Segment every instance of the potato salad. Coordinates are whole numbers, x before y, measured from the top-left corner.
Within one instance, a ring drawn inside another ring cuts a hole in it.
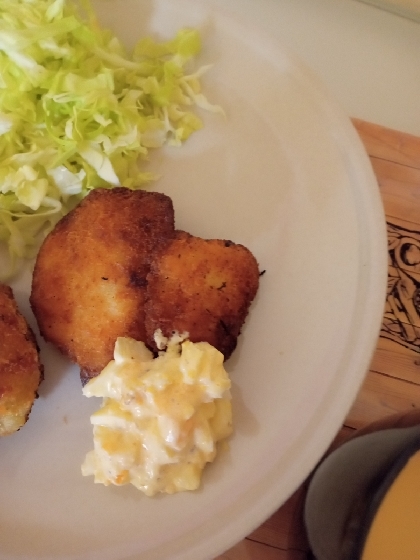
[[[159,493],[172,493],[188,490],[194,490],[199,487],[202,472],[206,464],[214,460],[217,452],[217,443],[229,436],[232,431],[232,415],[230,391],[231,383],[223,364],[223,355],[207,342],[193,343],[181,336],[176,335],[169,340],[160,338],[159,347],[166,347],[155,359],[144,343],[127,338],[118,338],[115,347],[114,358],[97,377],[90,380],[82,390],[86,397],[103,397],[102,407],[92,415],[94,449],[88,453],[82,467],[82,475],[93,475],[96,483],[122,485],[130,483],[149,496]]]

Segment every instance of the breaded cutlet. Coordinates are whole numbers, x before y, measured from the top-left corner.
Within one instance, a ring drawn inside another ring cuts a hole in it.
[[[147,277],[146,316],[147,341],[151,347],[155,347],[153,338],[156,330],[160,328],[164,337],[170,337],[175,330],[181,333],[188,332],[191,342],[207,341],[225,355],[225,359],[229,358],[236,346],[238,337],[252,301],[256,295],[259,283],[259,271],[257,261],[249,250],[243,246],[230,241],[217,239],[207,240],[196,237],[184,232],[177,232],[175,237],[157,254],[151,263],[151,270]]]
[[[19,311],[10,286],[0,284],[0,436],[9,435],[20,429],[27,422],[33,403],[37,396],[37,390],[43,378],[43,368],[40,361],[39,352],[34,334],[23,315]]]
[[[114,347],[117,337],[131,337],[142,342],[146,340],[144,308],[146,289],[146,279],[154,253],[174,235],[174,212],[171,198],[159,193],[118,187],[111,189],[95,189],[73,210],[63,218],[46,238],[40,249],[35,265],[30,300],[42,336],[80,366],[83,382],[98,374],[113,357]]]

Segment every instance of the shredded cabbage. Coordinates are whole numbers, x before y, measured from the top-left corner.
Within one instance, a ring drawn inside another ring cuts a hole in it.
[[[140,188],[153,179],[151,174],[142,170],[139,161],[147,156],[149,149],[160,147],[166,143],[179,145],[202,126],[202,120],[191,110],[195,106],[219,112],[221,108],[210,104],[200,90],[200,77],[209,67],[203,67],[193,73],[186,73],[186,65],[200,50],[200,35],[195,29],[181,29],[172,40],[158,43],[150,38],[141,39],[129,57],[120,41],[110,32],[100,28],[89,0],[83,0],[78,4],[63,0],[0,0],[0,241],[7,242],[12,269],[0,272],[0,280],[13,272],[18,259],[32,257],[36,253],[39,234],[44,234],[93,188],[123,185],[131,189]]]

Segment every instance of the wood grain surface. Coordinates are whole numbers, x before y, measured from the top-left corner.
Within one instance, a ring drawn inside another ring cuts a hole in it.
[[[369,155],[382,195],[388,226],[389,258],[388,292],[383,322],[375,353],[364,383],[348,415],[331,448],[335,447],[376,421],[375,428],[394,422],[395,417],[419,409],[420,415],[420,138],[358,120],[352,120]],[[307,542],[302,516],[307,480],[293,496],[271,517],[249,536],[214,560],[309,560],[312,556]]]

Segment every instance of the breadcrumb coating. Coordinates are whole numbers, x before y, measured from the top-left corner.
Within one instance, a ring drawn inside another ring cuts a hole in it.
[[[37,396],[37,390],[43,378],[43,367],[40,362],[39,351],[34,334],[23,315],[19,311],[12,290],[9,286],[0,284],[0,436],[9,435],[20,429],[27,422],[33,403]]]
[[[176,236],[152,259],[150,272],[147,277],[147,292],[145,309],[147,341],[150,346],[154,346],[153,333],[160,328],[164,336],[169,337],[173,331],[189,332],[189,339],[193,342],[205,341],[217,348],[228,359],[237,345],[237,340],[251,303],[257,292],[259,284],[259,274],[258,263],[250,251],[242,245],[226,240],[215,239],[207,240],[195,237],[185,232],[177,232]]]
[[[142,341],[146,340],[144,309],[146,289],[146,279],[154,252],[174,234],[174,213],[171,199],[163,194],[138,190],[134,191],[122,187],[111,189],[95,189],[72,211],[60,221],[46,238],[40,249],[34,270],[30,302],[43,337],[81,367],[82,382],[98,374],[113,357],[114,345],[118,337],[129,337]]]

